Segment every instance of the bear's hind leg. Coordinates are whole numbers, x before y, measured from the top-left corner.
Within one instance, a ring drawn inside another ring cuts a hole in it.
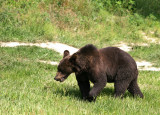
[[[143,95],[137,83],[137,79],[133,79],[135,80],[131,81],[130,86],[129,84],[128,90],[134,97],[136,96],[140,96],[138,97],[143,98]]]
[[[129,84],[129,81],[125,80],[120,80],[122,81],[116,81],[114,84],[115,91],[114,92],[114,97],[123,97],[125,92],[126,91]]]

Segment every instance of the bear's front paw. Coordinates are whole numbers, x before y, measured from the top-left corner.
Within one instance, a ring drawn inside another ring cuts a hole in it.
[[[89,96],[87,99],[89,102],[95,102],[96,98],[96,97]]]
[[[89,97],[86,99],[90,102],[91,102],[95,99],[93,97]]]
[[[92,101],[94,100],[93,97],[86,96],[81,98],[85,101],[93,102]]]
[[[83,96],[82,98],[85,102],[88,98],[88,96]]]

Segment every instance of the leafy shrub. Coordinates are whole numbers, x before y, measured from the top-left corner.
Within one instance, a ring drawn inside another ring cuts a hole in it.
[[[122,15],[126,13],[126,11],[130,11],[131,12],[135,10],[135,1],[133,0],[91,0],[97,4],[95,5],[99,8],[96,9],[100,9],[103,8],[107,10],[107,11],[114,12],[116,14]]]

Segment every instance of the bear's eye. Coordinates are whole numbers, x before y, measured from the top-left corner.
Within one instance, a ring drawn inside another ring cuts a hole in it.
[[[63,69],[60,69],[59,67],[58,72],[64,73],[65,72],[61,70]]]
[[[61,69],[58,69],[58,72],[61,72]]]

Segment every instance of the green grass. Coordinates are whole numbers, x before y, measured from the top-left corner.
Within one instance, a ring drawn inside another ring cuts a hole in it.
[[[6,59],[12,57],[16,57],[18,61],[19,60],[26,60],[24,59],[32,61],[41,60],[56,61],[58,61],[63,57],[58,55],[60,54],[52,50],[40,48],[35,46],[31,47],[27,46],[21,46],[19,47],[15,47],[11,48],[3,47],[0,48],[1,49],[0,54],[1,52],[1,55],[5,56],[4,58]]]
[[[137,98],[133,98],[127,91],[124,98],[125,99],[117,99],[113,98],[113,94],[114,90],[113,85],[108,83],[107,85],[98,97],[95,103],[86,102],[81,100],[80,95],[79,89],[74,74],[70,75],[68,79],[62,83],[55,81],[54,78],[57,70],[57,66],[53,66],[46,64],[40,63],[35,61],[37,56],[37,59],[50,60],[60,60],[61,56],[54,52],[50,50],[33,47],[18,47],[16,48],[0,48],[1,53],[0,72],[0,114],[79,114],[132,114],[159,114],[160,112],[159,108],[160,104],[159,100],[160,94],[158,91],[160,90],[159,84],[159,80],[160,72],[146,72],[144,71],[140,72],[138,81],[141,89],[144,95],[144,99]],[[22,59],[27,58],[27,61]],[[39,58],[44,57],[46,58]]]
[[[153,66],[160,67],[160,59],[159,61],[160,57],[160,48],[159,50],[160,45],[158,44],[152,44],[149,46],[135,46],[133,47],[133,51],[130,52],[130,53],[135,59],[140,60],[145,60],[153,63],[155,65]]]

